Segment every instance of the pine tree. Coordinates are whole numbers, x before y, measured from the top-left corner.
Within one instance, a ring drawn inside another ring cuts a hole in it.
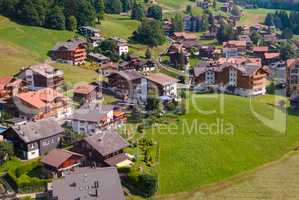
[[[77,21],[75,17],[73,16],[71,16],[67,18],[66,23],[66,29],[70,31],[73,31],[77,29]]]
[[[149,48],[148,48],[145,53],[145,58],[147,59],[151,59],[152,55],[152,54]]]
[[[96,9],[98,22],[101,22],[99,21],[104,19],[105,9],[105,5],[103,0],[97,0]]]

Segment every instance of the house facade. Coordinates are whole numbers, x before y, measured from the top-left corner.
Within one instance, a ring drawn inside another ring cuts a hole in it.
[[[147,84],[146,80],[143,75],[142,75],[138,72],[134,70],[124,70],[120,71],[116,71],[112,73],[107,77],[108,79],[108,89],[114,93],[117,96],[129,102],[135,103],[139,102],[143,102],[146,100],[147,94]]]
[[[13,126],[3,133],[4,138],[12,142],[20,157],[28,160],[36,158],[47,153],[53,149],[57,148],[64,131],[64,130],[55,120],[51,119],[44,119],[46,120],[41,120],[34,122],[28,122],[24,124],[18,125]]]
[[[98,166],[117,166],[124,162],[131,163],[129,158],[125,152],[124,154],[124,149],[128,147],[129,145],[126,140],[121,137],[118,133],[113,131],[108,131],[110,132],[105,132],[96,134],[85,138],[77,143],[75,145],[74,149],[79,153],[85,155],[88,161],[97,163]]]
[[[72,108],[69,99],[62,94],[50,88],[45,88],[37,91],[31,91],[20,93],[13,97],[13,103],[17,110],[19,117],[23,118],[27,120],[36,120],[48,118],[63,119],[72,114]]]
[[[38,90],[44,88],[50,88],[55,89],[62,85],[64,82],[64,73],[61,71],[56,69],[52,66],[46,63],[42,63],[44,64],[37,64],[21,70],[17,76],[25,82],[29,90]]]
[[[84,85],[80,85],[75,88],[74,87],[73,94],[73,100],[82,104],[89,103],[96,100],[97,99],[101,96],[98,91],[98,86],[91,84],[82,84]]]
[[[86,45],[85,41],[78,39],[72,39],[74,40],[69,40],[65,42],[61,43],[57,43],[55,47],[52,49],[51,54],[52,59],[55,60],[65,63],[76,65],[84,64],[85,61],[87,57]]]
[[[299,95],[299,59],[297,58],[293,59],[289,59],[287,62],[287,82],[288,94],[291,95]]]
[[[124,112],[112,105],[102,105],[94,103],[90,104],[83,105],[80,109],[79,109],[75,111],[73,115],[70,118],[73,131],[80,133],[84,133],[88,135],[93,135],[103,131],[104,130],[108,129],[113,126],[121,126],[126,120],[126,116],[125,112]]]
[[[49,152],[48,153],[41,161],[43,168],[47,173],[52,175],[53,177],[57,176],[58,177],[63,176],[69,173],[81,165],[82,160],[83,162],[84,157],[83,155],[63,149],[54,149]]]
[[[266,78],[268,74],[266,69],[259,65],[251,64],[236,64],[226,63],[222,64],[216,63],[205,63],[197,66],[194,70],[194,83],[197,87],[204,88],[211,87],[219,90],[223,92],[227,92],[242,96],[247,96],[262,95],[266,93]]]

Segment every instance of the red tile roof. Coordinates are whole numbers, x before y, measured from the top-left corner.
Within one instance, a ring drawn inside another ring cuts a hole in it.
[[[9,76],[3,76],[5,77],[0,77],[0,90],[3,90],[6,85],[10,83],[13,79],[13,77]]]
[[[96,88],[96,86],[95,85],[87,84],[83,84],[85,85],[81,85],[77,87],[74,89],[74,93],[81,94],[88,94],[95,90]]]
[[[41,161],[44,164],[46,164],[56,168],[58,168],[66,161],[73,156],[77,156],[81,158],[83,157],[83,155],[66,150],[62,149],[54,149],[48,153]]]
[[[55,90],[50,88],[45,88],[37,91],[33,91],[21,93],[17,95],[16,96],[16,97],[29,104],[36,108],[42,108],[46,107],[47,103],[52,101],[56,98],[58,97],[62,97],[64,96]]]
[[[253,51],[256,52],[268,52],[269,51],[269,47],[267,46],[257,46],[253,48]]]
[[[279,58],[280,57],[280,53],[264,53],[265,60],[266,59],[272,59]]]

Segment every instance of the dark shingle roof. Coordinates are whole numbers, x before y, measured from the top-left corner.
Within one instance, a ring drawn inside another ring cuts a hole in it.
[[[85,141],[90,145],[99,153],[103,156],[105,156],[123,149],[129,146],[129,145],[125,139],[124,139],[116,132],[110,131],[112,132],[107,132],[101,133],[91,136],[85,138],[84,141]]]
[[[77,156],[82,158],[83,156],[83,155],[66,150],[62,149],[54,149],[48,153],[41,161],[44,164],[46,164],[53,167],[57,168],[67,160],[73,156]]]
[[[58,198],[60,200],[76,200],[78,199],[83,200],[83,199],[90,200],[125,200],[125,198],[121,185],[118,173],[116,168],[110,167],[105,168],[79,168],[70,174],[61,179],[53,180],[52,187],[53,185],[53,196]]]
[[[29,122],[25,124],[20,125],[12,126],[12,128],[25,143],[29,143],[35,141],[45,138],[51,137],[60,134],[64,132],[64,130],[55,120],[51,119],[45,119],[39,121],[33,122]]]

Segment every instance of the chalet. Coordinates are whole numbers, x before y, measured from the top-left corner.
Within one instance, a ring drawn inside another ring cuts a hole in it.
[[[226,58],[235,57],[240,56],[240,53],[238,49],[236,48],[223,48],[223,53]]]
[[[98,47],[100,43],[105,39],[100,37],[95,36],[93,37],[91,37],[87,38],[87,43],[92,45],[94,47]]]
[[[170,64],[178,68],[178,67],[182,66],[181,67],[189,66],[189,57],[190,55],[185,48],[184,48],[182,43],[174,43],[168,48],[167,55],[169,56],[170,60]]]
[[[33,122],[28,122],[25,124],[13,126],[3,133],[4,138],[9,141],[10,141],[14,144],[14,148],[21,154],[20,157],[28,160],[33,159],[45,154],[54,149],[59,145],[60,139],[64,131],[64,130],[57,122],[52,119],[46,119]]]
[[[117,52],[119,56],[123,55],[124,54],[128,54],[129,50],[128,44],[126,40],[120,38],[115,37],[111,38],[111,39],[116,42],[117,50],[119,52]]]
[[[89,53],[87,57],[89,61],[94,62],[100,65],[101,64],[102,64],[106,63],[111,62],[110,58],[107,57],[102,54],[98,53],[94,53],[92,52],[90,53]]]
[[[140,102],[146,101],[145,100],[147,96],[146,81],[142,75],[136,71],[134,70],[123,70],[119,71],[116,71],[112,73],[107,77],[108,79],[109,90],[119,97],[122,98],[127,101]]]
[[[217,32],[206,31],[206,33],[205,31],[201,37],[203,40],[212,40],[216,39],[217,36]]]
[[[118,173],[116,168],[110,167],[104,168],[78,168],[64,177],[58,179],[54,179],[48,192],[49,194],[47,199],[52,200],[84,200],[82,199],[91,200],[99,200],[97,199],[106,200],[126,200],[124,194]]]
[[[81,34],[87,37],[100,37],[100,31],[97,29],[93,27],[87,26],[83,26],[78,29]]]
[[[102,75],[106,77],[110,75],[113,71],[115,71],[119,70],[119,65],[118,63],[110,62],[106,62],[108,63],[104,63],[100,64],[100,69],[98,71],[98,75],[99,73],[102,77]]]
[[[87,104],[82,106],[79,110],[76,110],[72,116],[70,118],[72,125],[72,129],[76,132],[80,133],[85,133],[89,135],[92,135],[102,131],[111,127],[112,126],[117,126],[123,124],[126,120],[126,114],[118,108],[112,105],[100,105],[96,103],[90,103],[92,104]]]
[[[253,43],[249,35],[239,35],[238,38],[240,41],[245,41],[246,42],[246,46],[248,47],[252,47],[253,45]]]
[[[146,72],[153,71],[156,69],[156,64],[153,60],[149,59],[141,59],[137,57],[128,56],[130,57],[128,61],[121,62],[119,65],[119,70],[131,70],[142,71]]]
[[[161,97],[167,97],[173,99],[177,99],[177,84],[179,81],[180,80],[171,77],[164,74],[158,73],[152,73],[147,76],[146,77],[146,78],[148,82],[148,90],[153,90]]]
[[[261,36],[263,37],[262,38],[265,42],[272,43],[276,41],[277,41],[277,37],[276,34],[265,34]]]
[[[227,92],[243,96],[262,95],[266,93],[266,78],[268,73],[267,70],[259,65],[251,64],[236,64],[226,63],[222,64],[216,63],[205,63],[201,64],[194,68],[194,82],[197,87],[201,88],[205,88],[210,87],[215,88],[223,92]]]
[[[184,15],[183,20],[184,31],[189,32],[199,32],[202,24],[202,17],[200,16],[185,16]]]
[[[83,84],[76,87],[73,92],[73,100],[81,103],[82,104],[89,103],[96,100],[100,97],[100,94],[98,93],[98,89],[97,85],[89,84]]]
[[[51,56],[53,60],[57,60],[58,61],[75,65],[79,65],[84,63],[87,57],[86,42],[82,41],[84,40],[76,39],[72,39],[74,40],[69,40],[65,42],[59,43],[57,43],[53,49],[51,51]]]
[[[224,49],[225,48],[237,48],[238,50],[238,51],[242,52],[246,51],[247,45],[246,41],[240,40],[230,40],[226,42],[223,42]]]
[[[0,77],[0,98],[1,100],[5,100],[9,99],[14,96],[21,92],[22,92],[26,90],[25,85],[23,81],[10,76],[6,76],[4,77]]]
[[[85,138],[77,143],[76,143],[74,148],[76,152],[80,153],[86,156],[87,160],[92,162],[96,162],[98,166],[120,166],[126,163],[131,164],[130,158],[128,156],[123,150],[129,146],[126,140],[121,137],[118,133],[113,131],[108,131],[110,132],[105,132],[96,134]]]
[[[224,12],[231,12],[232,8],[232,4],[228,2],[227,3],[223,3],[223,4],[220,8],[221,11]]]
[[[46,63],[42,63],[44,64],[39,64],[31,66],[27,68],[22,69],[18,74],[17,77],[25,82],[29,90],[38,90],[44,88],[50,88],[55,89],[62,85],[64,82],[64,73],[61,71]]]
[[[22,92],[14,96],[13,101],[18,113],[19,117],[29,120],[37,120],[41,119],[48,118],[62,119],[68,116],[72,113],[72,109],[70,104],[68,98],[63,96],[64,95],[50,88],[45,88],[37,91]]]
[[[66,174],[70,173],[70,171],[74,171],[74,169],[80,166],[82,159],[83,161],[84,156],[80,154],[66,150],[62,149],[52,149],[46,156],[42,158],[41,162],[43,166],[44,171],[48,172],[47,173],[52,175],[53,177],[58,176],[58,177],[63,176]]]
[[[171,36],[173,32],[174,28],[174,26],[172,22],[167,20],[164,20],[163,23],[163,27],[162,25],[165,34],[168,36]]]
[[[188,40],[197,40],[197,36],[196,35],[192,33],[182,32],[175,32],[173,36],[172,37],[175,41],[180,42],[182,42]]]
[[[263,63],[264,64],[270,64],[276,62],[278,62],[280,59],[280,53],[278,52],[266,52],[265,54],[264,52]]]
[[[267,46],[256,46],[254,47],[253,48],[253,52],[256,57],[263,58],[265,53],[269,52],[269,47]]]
[[[205,58],[211,58],[213,57],[213,53],[215,49],[215,47],[213,46],[204,45],[200,47],[199,50],[199,56]]]
[[[287,60],[287,76],[288,94],[291,95],[299,95],[299,59],[297,58],[293,59],[291,59]]]

